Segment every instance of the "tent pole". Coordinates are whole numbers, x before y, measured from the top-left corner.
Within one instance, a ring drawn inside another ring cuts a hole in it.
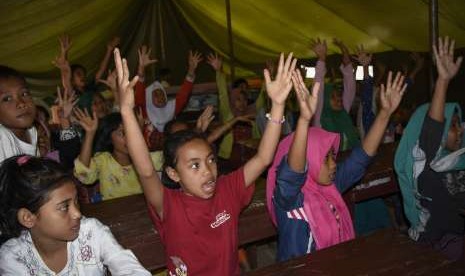
[[[233,35],[232,30],[231,17],[230,0],[225,0],[227,21],[228,37],[229,50],[230,60],[231,80],[234,81],[235,77],[235,61],[233,45]]]
[[[432,97],[433,93],[434,86],[435,70],[435,62],[436,62],[434,58],[433,47],[432,47],[438,40],[438,0],[430,0],[429,3],[429,25],[430,51],[431,61],[432,61],[430,65],[430,94]]]

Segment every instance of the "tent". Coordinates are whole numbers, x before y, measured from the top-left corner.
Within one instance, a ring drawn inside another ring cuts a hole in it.
[[[135,68],[137,61],[137,48],[144,43],[152,47],[154,55],[160,60],[156,67],[170,66],[175,79],[180,80],[185,72],[188,49],[197,49],[205,53],[214,50],[227,57],[229,53],[225,0],[98,0],[94,1],[78,0],[2,0],[0,4],[0,63],[13,67],[25,73],[34,93],[40,97],[56,91],[53,87],[59,83],[59,72],[51,63],[59,51],[58,36],[64,33],[71,35],[73,43],[69,58],[72,63],[82,63],[91,72],[95,71],[106,48],[106,43],[115,35],[120,35],[123,55],[128,57],[130,67]],[[253,74],[266,59],[275,58],[280,51],[292,51],[300,58],[311,58],[313,54],[308,47],[311,38],[320,37],[329,40],[334,37],[341,38],[351,48],[363,43],[369,51],[378,52],[397,50],[429,51],[428,26],[428,0],[401,0],[381,1],[355,0],[291,0],[283,1],[261,0],[230,0],[235,62],[239,68],[237,75]],[[440,35],[449,35],[457,40],[457,47],[465,47],[465,1],[453,0],[440,0],[439,5],[439,17]],[[213,79],[210,68],[206,65],[200,68],[199,77]],[[335,48],[329,43],[329,53],[335,53]],[[155,70],[151,68],[148,73],[153,77]]]

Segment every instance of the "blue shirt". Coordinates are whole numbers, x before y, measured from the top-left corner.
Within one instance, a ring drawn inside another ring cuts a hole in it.
[[[316,247],[309,225],[301,215],[305,215],[303,212],[303,202],[304,198],[301,189],[306,181],[307,171],[301,173],[293,171],[288,164],[286,155],[283,159],[277,169],[277,181],[273,199],[278,229],[278,261],[283,261],[315,251]],[[339,192],[342,193],[349,189],[361,179],[365,173],[367,167],[372,159],[361,147],[356,147],[352,151],[349,157],[345,160],[337,165],[335,181],[335,184]],[[289,217],[287,212],[293,212],[296,216]]]

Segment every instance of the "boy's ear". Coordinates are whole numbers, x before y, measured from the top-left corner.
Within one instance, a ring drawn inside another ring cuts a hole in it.
[[[174,168],[173,170],[173,168],[169,166],[165,168],[165,171],[170,179],[177,183],[180,181],[180,178],[178,174]]]
[[[37,217],[37,216],[27,209],[26,208],[22,208],[18,210],[17,217],[19,223],[25,227],[29,229],[33,227],[35,224]]]

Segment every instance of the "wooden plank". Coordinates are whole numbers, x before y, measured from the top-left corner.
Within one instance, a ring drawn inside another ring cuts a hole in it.
[[[415,243],[406,236],[391,229],[387,229],[375,233],[369,236],[363,237],[321,250],[311,254],[288,261],[275,264],[252,272],[247,275],[259,276],[284,275],[398,275],[465,275],[465,270],[464,263],[454,263],[430,248]]]

